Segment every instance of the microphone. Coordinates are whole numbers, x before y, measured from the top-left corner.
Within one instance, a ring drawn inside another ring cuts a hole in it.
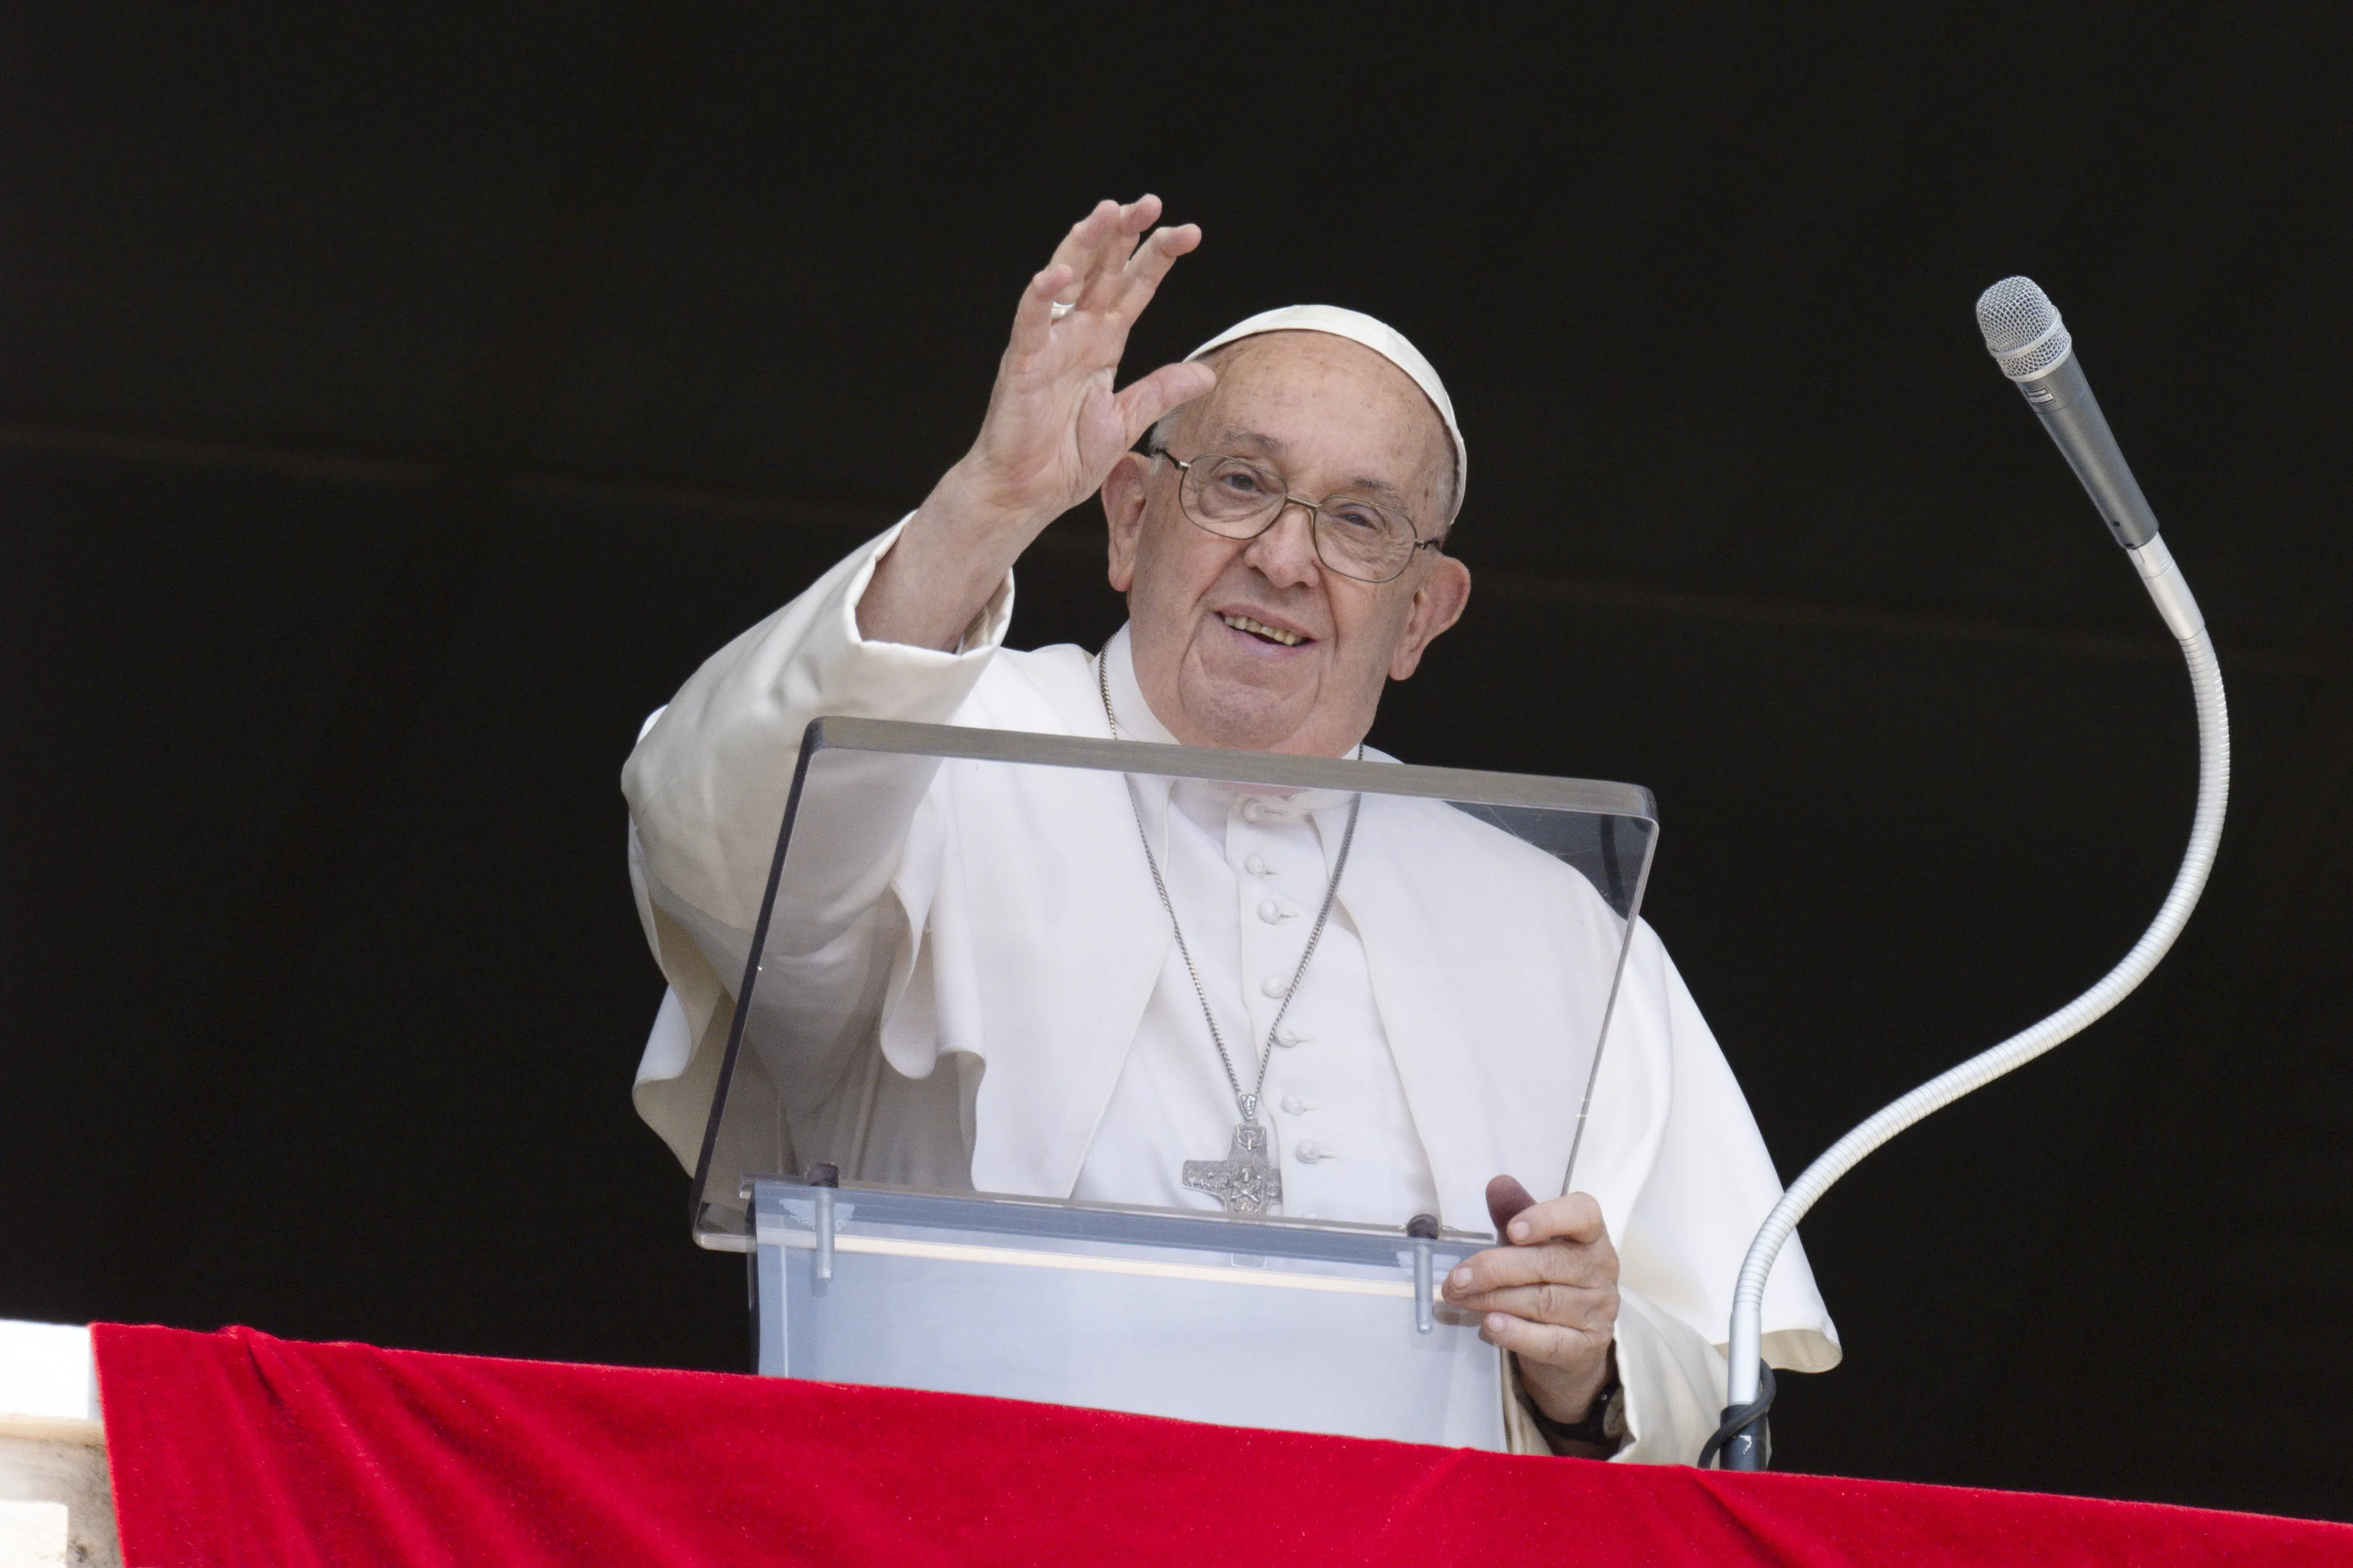
[[[1762,1358],[1762,1306],[1767,1282],[1778,1253],[1801,1219],[1831,1186],[1870,1153],[1922,1119],[2056,1047],[2108,1013],[2141,983],[2175,943],[2202,892],[2218,848],[2228,797],[2231,742],[2221,675],[2203,619],[2158,532],[2157,519],[2112,437],[2056,307],[2031,279],[2012,276],[1985,290],[1976,308],[1988,349],[2041,418],[2140,575],[2166,624],[2181,644],[2198,718],[2200,775],[2189,840],[2174,881],[2153,922],[2127,954],[2090,989],[2043,1020],[1924,1083],[1855,1127],[1813,1162],[1786,1191],[1756,1234],[1738,1277],[1728,1328],[1726,1410],[1696,1462],[1703,1469],[1720,1456],[1725,1469],[1761,1470],[1768,1459],[1767,1415],[1774,1395],[1771,1375]]]
[[[2158,521],[2113,436],[2073,349],[2073,339],[2058,310],[2037,283],[2015,275],[1987,288],[1977,301],[1976,315],[1989,352],[2041,419],[2116,541],[2131,555],[2170,631],[2185,642],[2203,629],[2203,618],[2159,536]]]

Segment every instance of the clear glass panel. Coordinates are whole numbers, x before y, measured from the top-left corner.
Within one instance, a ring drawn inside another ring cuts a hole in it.
[[[834,718],[812,725],[751,953],[712,952],[723,973],[744,975],[695,1191],[696,1235],[711,1246],[745,1246],[751,1182],[836,1166],[843,1187],[1046,1198],[1085,1205],[1219,1215],[1241,1117],[1216,1039],[1246,1092],[1264,1075],[1258,1120],[1282,1195],[1250,1219],[1400,1228],[1417,1213],[1436,1215],[1451,1239],[1489,1231],[1482,1194],[1489,1177],[1508,1173],[1543,1197],[1564,1183],[1657,831],[1648,794],[1630,785]]]

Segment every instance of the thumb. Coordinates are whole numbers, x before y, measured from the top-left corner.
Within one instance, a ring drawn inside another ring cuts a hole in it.
[[[1493,1177],[1486,1186],[1485,1199],[1495,1231],[1499,1238],[1506,1237],[1509,1222],[1536,1201],[1521,1182],[1506,1173]]]
[[[1115,398],[1124,418],[1128,446],[1132,446],[1148,428],[1173,409],[1207,393],[1215,385],[1216,374],[1208,366],[1189,362],[1166,365],[1131,384]]]

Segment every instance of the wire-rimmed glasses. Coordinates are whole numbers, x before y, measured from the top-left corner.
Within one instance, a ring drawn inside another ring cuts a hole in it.
[[[1205,454],[1185,461],[1160,448],[1152,456],[1166,458],[1180,472],[1179,505],[1187,521],[1211,533],[1232,540],[1252,540],[1269,530],[1292,505],[1308,510],[1316,555],[1326,568],[1353,579],[1375,584],[1388,583],[1403,574],[1420,549],[1440,549],[1441,541],[1421,538],[1412,521],[1396,510],[1362,497],[1335,493],[1316,501],[1290,493],[1283,475],[1243,458]]]

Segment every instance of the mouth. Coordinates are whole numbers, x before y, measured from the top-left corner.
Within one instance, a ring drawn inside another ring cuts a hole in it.
[[[1246,615],[1230,612],[1219,612],[1219,618],[1229,627],[1266,642],[1285,647],[1296,647],[1313,639],[1297,631],[1268,625]]]

